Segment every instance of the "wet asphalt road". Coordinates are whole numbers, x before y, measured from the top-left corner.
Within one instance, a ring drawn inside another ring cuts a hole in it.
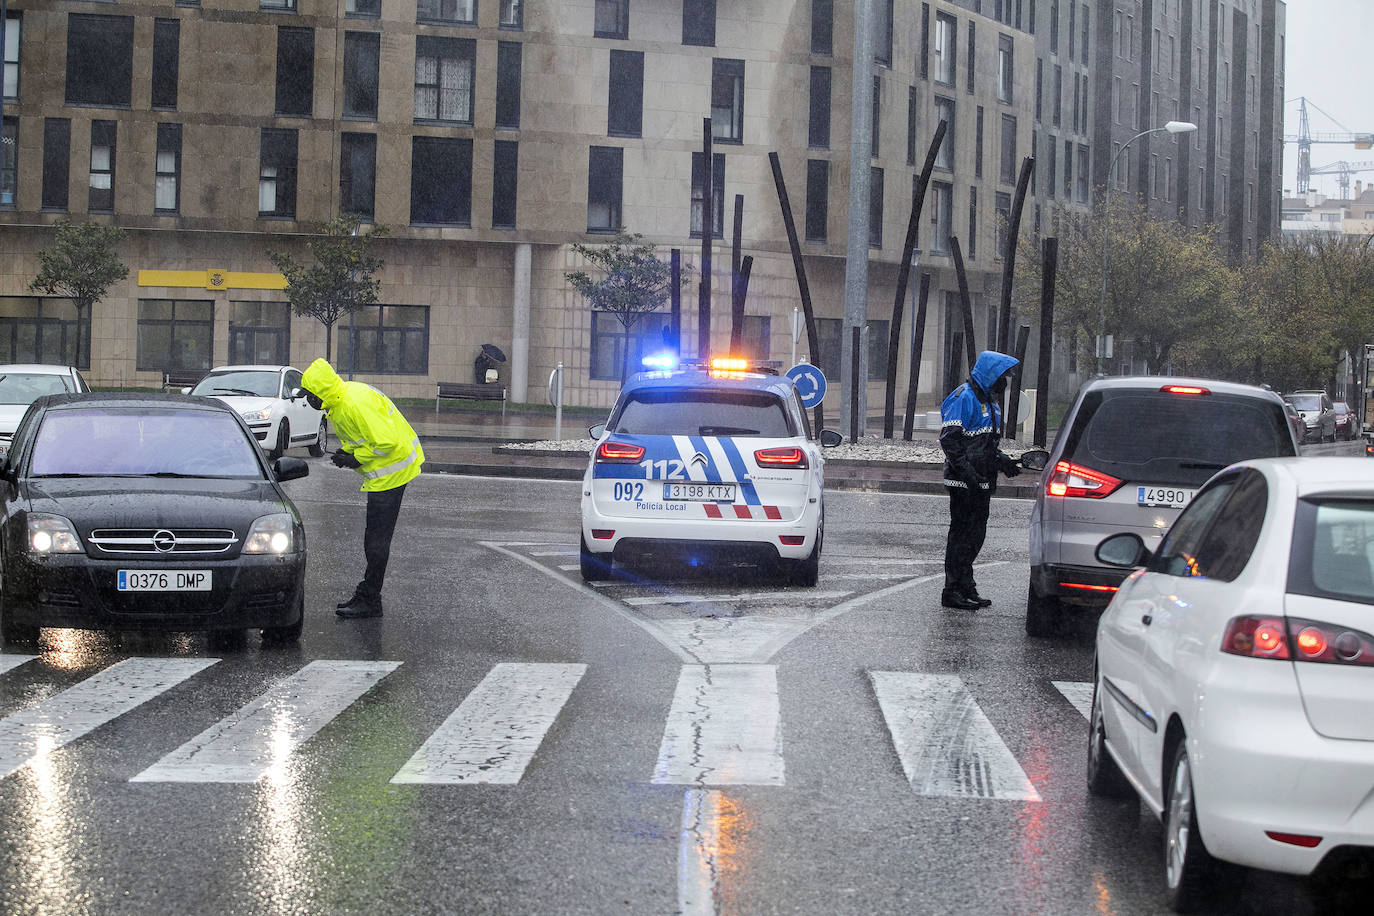
[[[1161,913],[1161,828],[1137,803],[1087,800],[1083,784],[1084,716],[1071,700],[1091,676],[1091,619],[1060,640],[1027,640],[1023,628],[1028,502],[996,500],[978,582],[995,605],[974,615],[938,607],[947,503],[942,497],[829,492],[821,583],[813,590],[786,587],[747,570],[724,580],[665,569],[588,589],[577,574],[577,483],[424,476],[407,489],[380,620],[338,621],[331,611],[360,575],[363,502],[353,474],[312,459],[310,477],[286,485],[306,517],[310,553],[306,632],[299,648],[211,651],[202,637],[46,631],[36,655],[0,675],[0,913]],[[70,738],[75,722],[61,716],[21,755],[9,727],[28,709],[54,707],[115,672],[151,664],[142,695],[120,680],[95,705],[123,695],[126,708]],[[1308,883],[1255,875],[1228,912],[1329,912]],[[441,736],[467,744],[412,759]]]

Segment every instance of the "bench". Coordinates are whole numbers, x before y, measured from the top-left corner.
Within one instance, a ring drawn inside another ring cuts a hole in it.
[[[163,372],[163,389],[174,389],[179,390],[184,387],[193,387],[206,377],[207,373],[201,370],[168,370]]]
[[[439,399],[461,399],[485,401],[501,401],[502,416],[504,417],[506,405],[506,388],[502,386],[483,384],[460,383],[450,382],[436,382],[435,414],[439,412]]]

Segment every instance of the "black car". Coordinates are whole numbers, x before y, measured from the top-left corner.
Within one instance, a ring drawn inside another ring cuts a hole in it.
[[[129,630],[200,630],[222,639],[261,627],[265,641],[295,642],[302,633],[306,544],[301,516],[278,482],[307,476],[309,467],[299,458],[282,458],[270,463],[242,419],[222,403],[209,398],[121,393],[44,395],[35,401],[17,427],[13,446],[0,469],[4,494],[0,533],[0,637],[5,642],[33,642],[42,626]]]

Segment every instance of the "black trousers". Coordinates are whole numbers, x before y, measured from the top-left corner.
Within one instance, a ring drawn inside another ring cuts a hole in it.
[[[957,592],[969,597],[977,593],[973,575],[973,565],[984,543],[990,507],[991,490],[947,487],[950,498],[950,521],[945,554],[945,592]]]
[[[372,599],[380,598],[393,536],[402,502],[405,485],[393,489],[368,492],[364,540],[364,552],[366,563],[365,577],[356,588],[357,595]]]

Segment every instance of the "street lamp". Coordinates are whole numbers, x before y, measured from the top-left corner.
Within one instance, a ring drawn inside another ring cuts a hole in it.
[[[1099,316],[1099,329],[1096,351],[1096,367],[1099,375],[1102,371],[1102,362],[1106,355],[1105,314],[1107,294],[1108,238],[1111,193],[1114,182],[1114,173],[1118,160],[1132,142],[1146,135],[1158,132],[1167,132],[1171,134],[1180,134],[1193,132],[1199,129],[1195,123],[1170,120],[1162,127],[1148,129],[1137,134],[1125,142],[1116,152],[1111,160],[1107,175],[1103,219],[1102,262],[1102,273]]]

